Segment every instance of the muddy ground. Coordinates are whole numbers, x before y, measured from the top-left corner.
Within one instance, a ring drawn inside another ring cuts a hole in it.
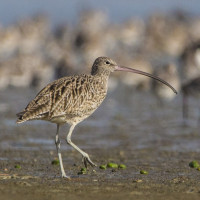
[[[98,167],[94,168],[89,167],[87,174],[81,175],[76,175],[83,166],[80,154],[67,145],[65,141],[68,126],[62,126],[60,135],[62,142],[61,146],[65,170],[67,174],[71,176],[71,180],[60,178],[60,171],[59,166],[50,164],[57,156],[54,141],[56,129],[56,125],[45,122],[38,121],[25,123],[20,125],[15,124],[15,113],[21,111],[37,92],[33,90],[25,89],[21,90],[9,89],[0,93],[0,103],[0,199],[8,200],[15,199],[110,199],[200,199],[200,171],[193,169],[188,166],[189,162],[197,159],[200,163],[200,136],[199,129],[197,125],[197,116],[195,104],[195,100],[192,100],[193,105],[190,109],[190,118],[188,126],[183,126],[181,115],[181,98],[179,94],[172,102],[164,102],[161,106],[152,94],[127,90],[121,90],[121,92],[111,91],[102,106],[89,118],[78,125],[75,129],[71,140],[89,154],[91,159],[99,166],[112,161],[119,164],[125,164],[128,168],[114,170],[110,169],[102,170]],[[150,173],[146,175],[140,174],[140,170],[146,170]],[[21,169],[14,168],[16,165],[20,165]]]

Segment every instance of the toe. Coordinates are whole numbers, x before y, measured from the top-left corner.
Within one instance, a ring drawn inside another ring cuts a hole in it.
[[[62,178],[67,178],[65,179],[71,180],[71,177],[66,175],[62,175]]]

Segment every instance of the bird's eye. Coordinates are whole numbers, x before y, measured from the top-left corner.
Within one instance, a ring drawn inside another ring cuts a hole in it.
[[[107,66],[109,64],[111,63],[108,61],[106,61]]]

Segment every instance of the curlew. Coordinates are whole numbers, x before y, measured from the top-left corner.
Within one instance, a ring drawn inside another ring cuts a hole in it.
[[[71,141],[72,132],[77,124],[85,119],[93,113],[100,105],[105,98],[107,93],[108,83],[109,76],[111,72],[118,71],[123,71],[135,73],[147,76],[155,79],[163,83],[172,89],[176,93],[176,91],[170,84],[159,78],[145,72],[130,68],[116,65],[116,62],[109,58],[105,57],[99,57],[94,61],[90,75],[81,75],[66,77],[61,78],[50,83],[39,92],[36,96],[27,106],[23,111],[17,114],[18,118],[17,123],[21,123],[30,120],[45,120],[57,124],[57,130],[55,140],[58,156],[60,164],[61,174],[62,177],[71,178],[66,175],[63,165],[61,153],[60,148],[59,127],[67,122],[70,126],[69,131],[66,138],[67,143],[77,150],[83,157],[83,162],[86,168],[88,163],[92,166],[97,166],[91,160],[88,154],[82,150]]]

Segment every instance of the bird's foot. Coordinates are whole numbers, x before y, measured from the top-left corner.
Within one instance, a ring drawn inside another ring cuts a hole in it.
[[[64,169],[61,168],[61,176],[62,178],[66,178],[70,180],[71,179],[70,176],[67,176],[64,170]]]
[[[71,179],[70,176],[65,175],[67,174],[62,174],[61,178],[62,177],[63,178],[67,178],[69,181]]]
[[[86,168],[87,168],[87,163],[89,163],[92,167],[96,167],[97,165],[90,160],[92,159],[90,159],[88,154],[87,154],[83,156],[83,162]]]

